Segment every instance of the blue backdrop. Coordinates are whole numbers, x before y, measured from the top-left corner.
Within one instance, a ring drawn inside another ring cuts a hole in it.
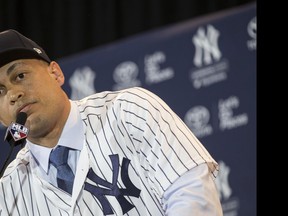
[[[220,170],[217,185],[225,216],[256,216],[256,32],[256,4],[250,4],[230,10],[192,20],[125,39],[121,41],[64,58],[58,60],[66,76],[65,90],[72,99],[78,99],[93,93],[105,90],[116,90],[134,86],[141,86],[150,90],[158,95],[184,120],[187,125],[203,143],[220,165]],[[1,164],[3,164],[9,149],[9,145],[3,141],[1,155]],[[5,128],[1,127],[0,136],[4,138]],[[16,148],[14,156],[18,150]]]

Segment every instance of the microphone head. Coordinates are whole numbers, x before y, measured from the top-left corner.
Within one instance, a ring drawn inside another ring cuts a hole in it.
[[[18,123],[22,125],[24,125],[27,119],[27,113],[23,112],[19,112],[16,118],[16,123]]]

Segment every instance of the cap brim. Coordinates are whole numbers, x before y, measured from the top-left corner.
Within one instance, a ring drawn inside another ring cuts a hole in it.
[[[0,67],[1,67],[6,64],[12,61],[20,59],[38,59],[43,60],[49,63],[52,61],[47,57],[48,58],[46,58],[40,55],[39,55],[34,51],[26,49],[20,48],[18,49],[14,49],[8,50],[4,52],[0,53]]]

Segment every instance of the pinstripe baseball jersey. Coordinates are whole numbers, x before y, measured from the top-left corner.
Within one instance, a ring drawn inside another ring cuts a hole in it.
[[[76,102],[84,125],[85,143],[79,157],[72,196],[39,177],[36,167],[37,166],[28,148],[25,147],[19,151],[16,158],[7,168],[0,182],[0,216],[15,215],[63,216],[68,215],[96,216],[106,215],[153,216],[164,215],[161,199],[165,190],[180,176],[197,165],[207,163],[213,177],[217,175],[218,165],[205,148],[182,121],[168,106],[164,101],[151,92],[139,87],[135,87],[123,90],[111,92],[107,91],[92,95]]]

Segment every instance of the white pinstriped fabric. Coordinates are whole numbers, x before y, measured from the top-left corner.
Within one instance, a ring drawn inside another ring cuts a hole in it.
[[[180,119],[158,96],[140,87],[136,87],[118,91],[97,93],[77,102],[78,108],[85,127],[85,144],[78,162],[72,197],[37,176],[36,164],[26,146],[18,154],[16,159],[8,166],[0,182],[0,216],[13,215],[23,216],[27,215],[52,216],[79,215],[86,216],[105,215],[104,210],[111,209],[108,215],[151,216],[164,215],[161,205],[161,201],[164,191],[180,176],[193,167],[205,163],[209,166],[212,176],[216,177],[218,170],[218,165],[204,147]],[[87,177],[91,172],[105,182],[111,184],[115,175],[118,177],[116,186],[124,193],[128,193],[122,197],[133,206],[127,213],[123,215],[123,207],[116,195],[104,195],[98,192],[92,193],[87,189],[89,185],[93,188],[107,189],[107,185],[95,181]],[[129,182],[133,184],[140,192],[139,196],[129,194]],[[115,174],[115,167],[119,167],[119,175]],[[129,161],[128,166],[124,166],[125,158]],[[117,166],[111,163],[119,159]],[[102,197],[108,202],[101,202]],[[109,206],[102,205],[109,202]]]

